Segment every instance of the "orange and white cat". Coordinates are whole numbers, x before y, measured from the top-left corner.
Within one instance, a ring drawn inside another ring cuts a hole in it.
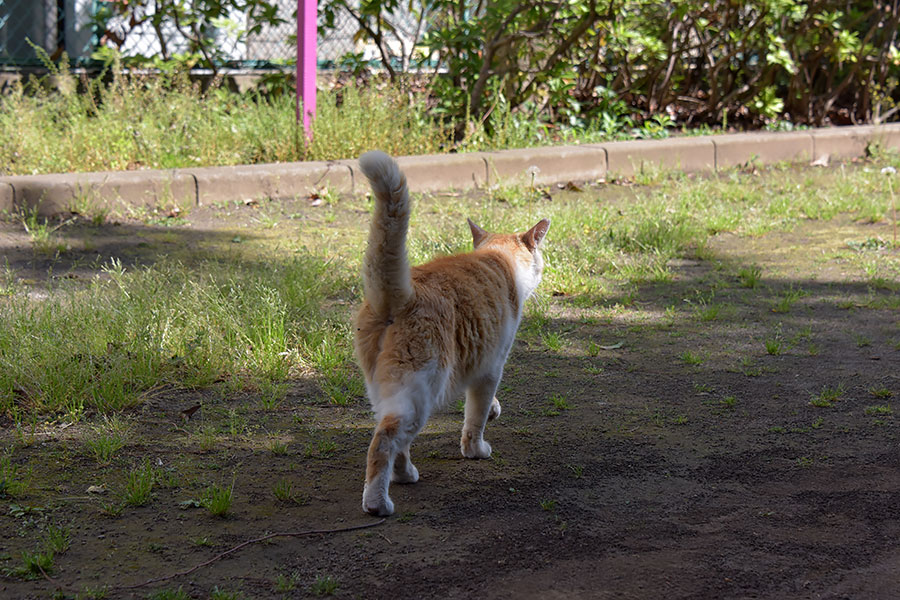
[[[500,415],[501,406],[494,396],[522,315],[524,302],[540,284],[543,266],[540,246],[550,226],[545,218],[524,234],[490,234],[469,220],[475,248],[471,253],[442,257],[416,267],[409,267],[406,244],[410,205],[406,179],[396,163],[384,152],[374,151],[360,156],[359,163],[375,195],[375,206],[364,263],[364,301],[356,320],[355,348],[377,423],[369,449],[362,505],[364,511],[374,515],[391,515],[395,509],[388,492],[390,482],[413,483],[420,477],[410,458],[410,445],[435,408],[465,391],[466,399],[460,449],[466,458],[489,458],[492,446],[482,438],[487,421]]]

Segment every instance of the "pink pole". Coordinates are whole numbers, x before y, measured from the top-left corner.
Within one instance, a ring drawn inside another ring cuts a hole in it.
[[[317,0],[297,0],[297,69],[296,76],[297,86],[296,115],[298,123],[302,120],[305,133],[308,139],[312,137],[311,123],[316,111],[316,80],[317,58]]]

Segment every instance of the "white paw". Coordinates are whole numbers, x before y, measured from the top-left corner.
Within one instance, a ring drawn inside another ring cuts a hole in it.
[[[408,462],[404,470],[399,470],[395,469],[392,474],[392,482],[407,484],[416,483],[419,479],[419,473],[416,467],[410,462]]]
[[[384,517],[393,514],[394,510],[394,504],[386,493],[370,492],[368,484],[364,489],[362,504],[363,512],[376,516],[380,516]]]
[[[489,413],[488,417],[489,421],[495,419],[500,416],[502,411],[501,406],[499,402],[495,396],[492,402]]]
[[[490,458],[492,449],[490,444],[482,439],[475,439],[464,434],[461,443],[461,450],[462,454],[465,458],[476,459],[485,459]]]

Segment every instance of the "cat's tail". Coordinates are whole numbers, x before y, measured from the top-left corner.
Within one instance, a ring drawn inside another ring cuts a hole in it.
[[[359,159],[360,168],[369,181],[375,198],[375,205],[363,267],[364,289],[365,298],[377,315],[389,319],[393,313],[404,306],[412,299],[413,293],[406,244],[406,238],[410,214],[410,204],[406,178],[392,158],[380,150],[364,153]]]

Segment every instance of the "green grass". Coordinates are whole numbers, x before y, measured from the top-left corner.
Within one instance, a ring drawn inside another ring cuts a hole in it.
[[[127,423],[118,416],[104,416],[103,423],[95,427],[90,437],[85,440],[85,448],[99,464],[109,464],[116,453],[125,445],[130,429]]]
[[[210,485],[205,491],[201,503],[211,515],[218,517],[226,517],[230,511],[233,499],[234,482],[230,487],[221,487],[216,484]]]
[[[0,457],[0,498],[18,498],[26,495],[29,487],[30,472],[27,472],[18,465],[12,462],[12,458],[10,454],[6,454]]]
[[[285,391],[272,382],[284,381],[293,363],[315,370],[350,364],[351,349],[346,315],[329,308],[325,299],[344,287],[343,271],[308,255],[291,258],[287,263],[246,267],[236,263],[203,261],[190,267],[178,262],[165,260],[149,268],[127,270],[115,261],[107,266],[108,280],[93,281],[85,290],[61,291],[48,302],[35,304],[24,295],[6,297],[0,319],[0,411],[10,411],[15,404],[26,404],[37,413],[62,413],[76,420],[87,410],[112,413],[141,403],[148,392],[164,385],[192,388],[231,384],[238,389],[261,389],[281,396]],[[354,398],[361,396],[361,383],[350,390]]]
[[[105,84],[99,77],[88,83],[89,93],[50,92],[39,85],[18,85],[0,98],[0,163],[12,174],[26,174],[221,165],[349,158],[376,147],[395,154],[415,154],[437,152],[451,141],[451,131],[427,112],[427,104],[417,95],[409,95],[394,87],[388,89],[345,87],[337,92],[319,91],[312,143],[304,144],[297,126],[293,94],[237,94],[216,86],[204,91],[182,75],[147,76],[118,74]],[[75,78],[64,69],[56,73],[61,89],[77,89]]]
[[[693,366],[697,366],[701,365],[704,361],[704,357],[699,353],[690,350],[686,350],[681,353],[678,356],[679,359],[686,364]]]
[[[331,575],[321,575],[323,576],[318,576],[310,588],[311,593],[316,596],[330,596],[335,594],[339,587],[339,580]]]
[[[843,384],[839,384],[834,387],[824,386],[820,393],[812,397],[809,403],[813,406],[825,408],[829,408],[844,397],[845,391]]]
[[[130,470],[127,475],[125,489],[123,496],[123,500],[125,505],[137,507],[145,505],[149,503],[152,497],[152,491],[155,484],[157,476],[156,471],[148,459],[145,459],[141,465]]]

